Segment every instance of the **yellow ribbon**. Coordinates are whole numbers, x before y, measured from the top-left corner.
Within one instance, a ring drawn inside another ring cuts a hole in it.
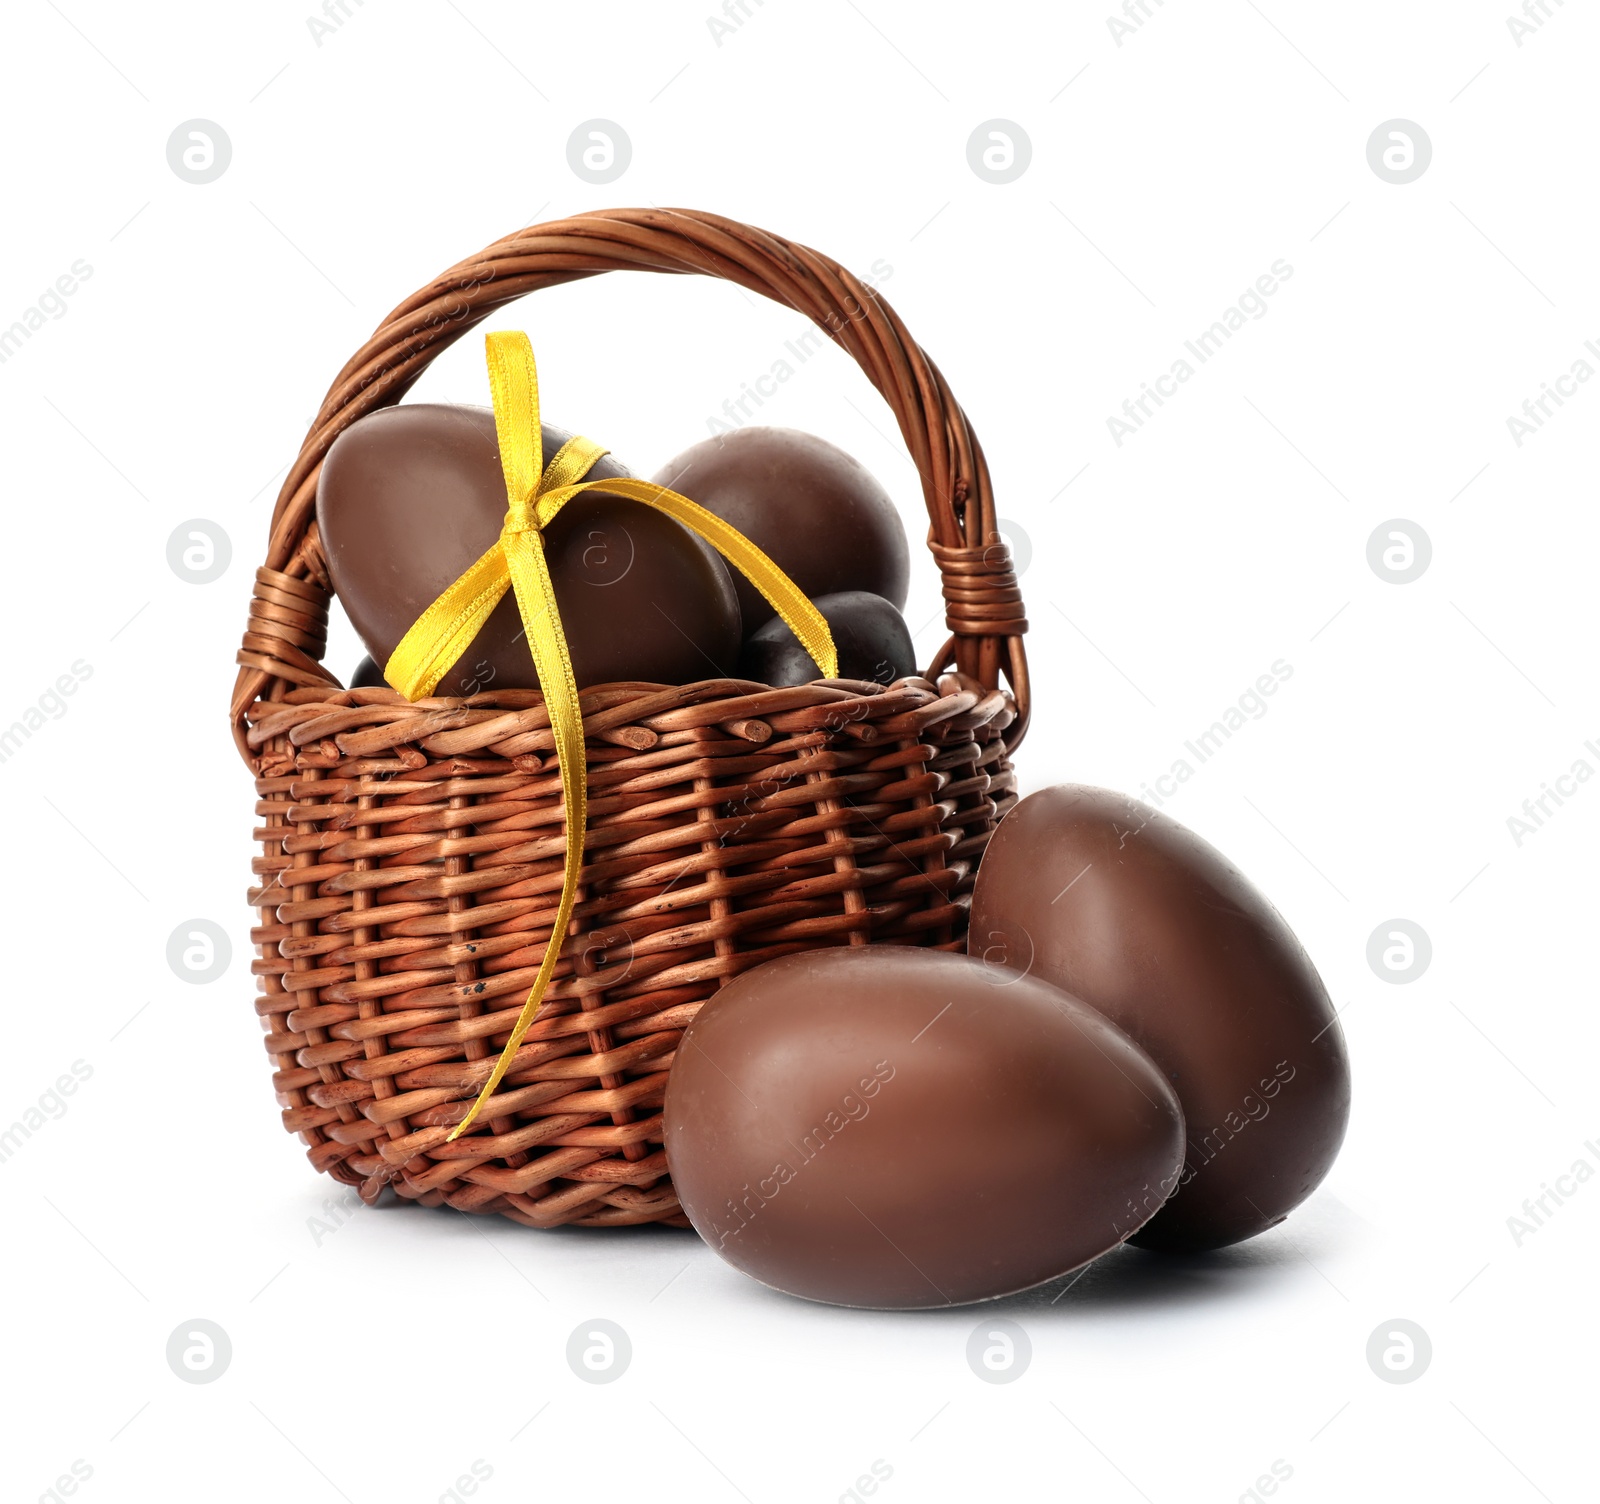
[[[536,367],[530,341],[521,331],[487,334],[486,353],[508,508],[499,539],[419,617],[392,653],[384,673],[390,685],[412,701],[429,695],[476,636],[509,587],[514,593],[533,661],[548,707],[561,781],[566,837],[563,886],[551,934],[537,975],[509,1039],[471,1110],[449,1136],[452,1141],[469,1127],[499,1085],[539,1009],[571,921],[583,859],[586,824],[585,742],[576,682],[540,533],[572,498],[593,488],[653,507],[698,534],[752,580],[828,678],[837,676],[837,658],[827,622],[799,589],[766,554],[719,517],[670,489],[632,478],[582,479],[607,450],[580,436],[570,440],[544,465]]]

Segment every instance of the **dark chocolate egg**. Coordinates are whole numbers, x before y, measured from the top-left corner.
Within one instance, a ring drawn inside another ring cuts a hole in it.
[[[1184,1108],[1188,1146],[1183,1176],[1169,1203],[1132,1241],[1142,1246],[1188,1252],[1222,1247],[1254,1235],[1282,1220],[1322,1182],[1343,1140],[1350,1103],[1350,1071],[1340,1025],[1318,973],[1282,917],[1223,855],[1177,822],[1130,797],[1093,787],[1065,785],[1038,791],[1020,802],[1002,821],[982,858],[973,899],[969,949],[1064,988],[1102,1012],[1142,1046],[1168,1077]]]
[[[705,440],[677,456],[652,478],[717,514],[764,550],[809,598],[862,589],[885,598],[899,609],[905,605],[909,579],[909,556],[905,532],[892,501],[877,480],[856,459],[826,441],[801,431],[774,427],[746,427]],[[747,635],[775,615],[771,605],[737,572],[734,579]]]
[[[910,633],[900,612],[888,601],[867,591],[853,591],[816,597],[812,602],[830,626],[838,660],[838,674],[841,678],[873,681],[886,684],[917,673]],[[777,687],[807,684],[820,677],[822,672],[782,618],[775,616],[747,638],[740,652],[738,676]]]
[[[340,434],[322,464],[317,501],[318,525],[332,583],[359,636],[380,666],[421,613],[497,539],[508,506],[492,414],[485,408],[416,404],[379,409]],[[737,603],[725,565],[709,545],[646,504],[588,492],[568,503],[541,536],[579,686],[627,680],[675,685],[728,675],[735,665],[741,632]],[[478,635],[438,686],[437,694],[462,696],[494,689],[539,687],[515,601],[509,590]],[[570,435],[545,426],[543,444],[546,463]],[[598,480],[628,474],[607,455],[589,473]]]
[[[1114,1247],[1156,1210],[1175,1182],[1183,1160],[1183,1122],[1176,1098],[1148,1057],[1100,1014],[1040,980],[948,952],[872,944],[795,953],[744,972],[703,1006],[682,1040],[670,1074],[664,1108],[665,1150],[676,1190],[694,1227],[727,1262],[778,1290],[828,1303],[871,1308],[926,1308],[982,1301],[1024,1289],[1074,1269]]]
[[[360,660],[351,676],[349,688],[375,687],[387,687],[387,682],[376,661],[368,654]]]

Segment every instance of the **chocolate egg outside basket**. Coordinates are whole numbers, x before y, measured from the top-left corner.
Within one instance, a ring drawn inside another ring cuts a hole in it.
[[[1148,1056],[1097,1012],[1038,979],[946,952],[886,944],[795,953],[743,973],[702,1007],[677,1050],[664,1107],[666,1153],[676,1189],[692,1225],[726,1261],[769,1286],[808,1299],[856,1307],[908,1309],[956,1305],[995,1298],[1053,1279],[1110,1250],[1152,1215],[1175,1183],[1183,1157],[1183,1121],[1176,1097]]]
[[[1155,1060],[1183,1104],[1189,1146],[1182,1179],[1165,1207],[1131,1240],[1140,1246],[1188,1254],[1226,1246],[1275,1226],[1310,1195],[1330,1169],[1344,1137],[1351,1101],[1350,1067],[1340,1024],[1317,970],[1281,915],[1220,852],[1175,820],[1126,795],[1088,786],[1064,785],[1037,791],[1016,804],[997,828],[981,861],[973,897],[969,948],[1020,967],[1070,992],[1117,1024]]]

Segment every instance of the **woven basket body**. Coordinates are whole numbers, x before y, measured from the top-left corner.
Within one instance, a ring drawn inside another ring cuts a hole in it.
[[[699,1005],[740,970],[795,949],[876,943],[963,947],[971,879],[991,830],[1016,796],[1009,758],[1027,723],[1026,625],[978,445],[942,378],[883,301],[823,255],[743,225],[686,210],[600,212],[517,232],[449,271],[396,310],[336,379],[278,499],[267,561],[258,573],[232,709],[236,741],[256,777],[257,1004],[286,1128],[304,1139],[313,1165],[375,1198],[387,1184],[403,1197],[545,1226],[683,1222],[661,1147],[661,1102],[675,1047]],[[319,464],[336,435],[363,414],[398,400],[438,351],[503,304],[539,288],[615,269],[707,274],[732,280],[807,314],[858,361],[891,406],[922,478],[951,635],[926,675],[885,686],[840,680],[776,690],[744,681],[596,686],[583,692],[590,816],[579,904],[543,1007],[494,1097],[466,1136],[445,1142],[487,1079],[539,967],[561,891],[564,838],[560,784],[543,697],[523,690],[408,703],[390,689],[343,689],[321,664],[330,595],[313,513]]]

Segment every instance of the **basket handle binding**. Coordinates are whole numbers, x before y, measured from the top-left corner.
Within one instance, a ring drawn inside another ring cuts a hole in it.
[[[672,209],[616,209],[583,214],[514,232],[440,275],[394,310],[336,377],[284,482],[274,509],[267,559],[257,573],[230,711],[235,740],[248,764],[255,760],[245,741],[247,711],[257,699],[278,699],[291,687],[338,683],[319,661],[325,646],[330,589],[313,512],[321,462],[336,436],[366,413],[398,402],[438,354],[500,307],[533,291],[616,269],[707,275],[733,282],[804,314],[854,358],[892,409],[921,480],[930,523],[928,545],[940,570],[949,636],[928,668],[930,679],[951,667],[995,690],[1005,674],[1017,702],[1017,717],[1006,736],[1013,750],[1028,727],[1030,690],[1023,634],[1028,626],[1009,551],[998,530],[988,468],[976,436],[939,370],[910,336],[889,303],[829,257],[776,235],[707,212]]]

